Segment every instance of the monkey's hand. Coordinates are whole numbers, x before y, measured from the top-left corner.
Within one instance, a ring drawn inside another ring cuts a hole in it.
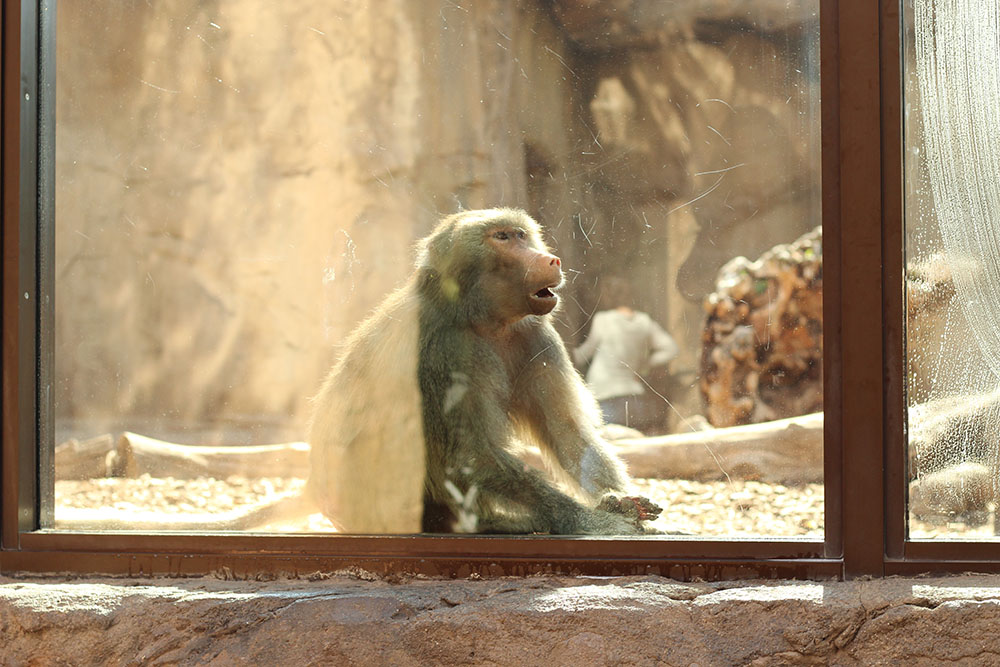
[[[623,515],[639,527],[642,521],[648,521],[655,520],[662,511],[662,507],[645,497],[641,496],[620,496],[611,493],[604,495],[596,508],[610,513]]]

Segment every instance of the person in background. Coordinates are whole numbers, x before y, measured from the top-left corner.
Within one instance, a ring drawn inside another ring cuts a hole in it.
[[[662,420],[656,403],[648,399],[644,377],[652,368],[665,365],[678,355],[678,346],[670,335],[647,314],[632,308],[630,284],[620,276],[603,279],[602,301],[614,307],[595,313],[588,338],[573,353],[575,363],[582,368],[589,362],[585,379],[599,403],[606,422],[624,425],[641,431],[654,427]]]

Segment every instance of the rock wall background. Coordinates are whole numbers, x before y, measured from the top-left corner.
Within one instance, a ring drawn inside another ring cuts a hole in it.
[[[705,294],[711,291],[717,269],[737,254],[753,257],[814,227],[819,221],[818,58],[815,2],[794,11],[768,0],[751,3],[533,1],[421,2],[356,0],[289,6],[257,0],[185,0],[173,3],[58,4],[56,402],[61,435],[131,429],[181,440],[260,441],[301,438],[311,394],[335,356],[337,343],[410,270],[412,245],[443,213],[495,204],[525,207],[546,225],[571,279],[558,325],[571,344],[580,342],[600,298],[602,276],[624,273],[635,285],[635,304],[663,322],[682,347],[670,384],[660,387],[683,416],[700,413],[696,379]]]

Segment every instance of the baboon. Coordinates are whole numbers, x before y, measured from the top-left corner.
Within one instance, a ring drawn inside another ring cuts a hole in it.
[[[598,435],[600,420],[593,397],[586,390],[550,320],[562,280],[561,261],[544,246],[539,225],[523,211],[508,208],[461,212],[443,219],[429,236],[419,243],[416,269],[404,287],[391,294],[351,336],[315,400],[309,440],[312,448],[309,490],[325,514],[347,533],[459,532],[581,534],[633,534],[645,532],[641,521],[655,518],[661,509],[645,498],[627,495],[630,482],[623,465]],[[536,443],[552,472],[586,502],[577,501],[514,455],[518,443]]]
[[[644,497],[629,495],[630,480],[622,463],[597,434],[601,423],[596,403],[573,366],[551,320],[563,279],[560,260],[546,249],[539,225],[523,211],[508,208],[463,212],[444,218],[430,236],[419,242],[416,269],[406,283],[391,295],[350,335],[314,401],[310,432],[311,470],[305,493],[234,518],[186,526],[184,521],[102,523],[59,521],[60,528],[189,529],[239,530],[302,515],[314,504],[343,532],[380,534],[429,532],[586,534],[623,535],[655,532],[642,524],[657,517],[662,509]],[[519,443],[536,443],[554,476],[583,501],[561,491],[550,479],[515,456]]]

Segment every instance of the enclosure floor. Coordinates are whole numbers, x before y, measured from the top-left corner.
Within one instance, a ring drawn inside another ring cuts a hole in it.
[[[822,484],[788,486],[741,480],[706,482],[671,479],[637,479],[636,484],[640,493],[648,496],[664,508],[663,515],[651,525],[660,530],[710,537],[823,537],[824,500]],[[174,516],[187,514],[214,515],[268,503],[303,489],[304,479],[230,477],[226,479],[203,478],[193,479],[156,478],[145,475],[138,478],[111,478],[77,481],[57,481],[55,490],[57,526],[61,509],[107,510],[109,517],[124,519],[132,514],[158,512]],[[993,538],[993,520],[979,526],[970,526],[960,522],[931,523],[914,520],[910,522],[911,536],[919,538]],[[270,530],[300,532],[329,532],[336,529],[321,514],[315,514],[300,519],[267,526]]]

